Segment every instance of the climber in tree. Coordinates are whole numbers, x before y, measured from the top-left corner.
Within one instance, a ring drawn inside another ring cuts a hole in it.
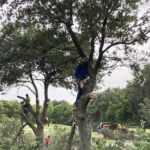
[[[21,96],[16,96],[24,101],[21,102],[21,103],[23,111],[23,114],[26,116],[28,116],[29,109],[30,107],[30,98],[28,94],[27,93],[25,98]]]
[[[82,61],[78,64],[77,65],[75,68],[75,70],[74,77],[75,77],[78,88],[78,92],[76,98],[76,100],[73,106],[75,111],[77,107],[80,99],[83,93],[83,89],[85,86],[89,78],[88,66],[88,62],[85,60],[84,60]]]

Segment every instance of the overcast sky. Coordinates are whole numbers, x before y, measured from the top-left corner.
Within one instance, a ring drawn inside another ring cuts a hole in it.
[[[126,86],[127,82],[127,81],[132,80],[133,77],[130,69],[128,68],[122,67],[114,70],[110,76],[106,75],[104,78],[104,82],[102,84],[102,88],[97,91],[98,92],[100,92],[108,88],[118,87],[123,88]],[[52,100],[66,100],[70,103],[72,103],[75,101],[76,93],[75,91],[68,90],[61,88],[56,88],[50,87],[49,90],[49,98]],[[17,95],[25,96],[26,93],[30,94],[32,104],[33,103],[35,102],[35,99],[33,95],[25,88],[10,88],[5,95],[0,94],[0,100],[16,100],[20,101],[21,100],[17,99]],[[146,9],[150,7],[150,0],[149,0],[148,4],[143,6],[139,9],[140,11],[139,15],[141,15]],[[146,45],[142,46],[142,49],[147,51],[150,52],[150,48],[149,44],[144,44]],[[43,99],[43,94],[41,86],[40,88],[39,86],[40,90],[40,100],[42,103]],[[142,0],[144,1],[146,0]]]

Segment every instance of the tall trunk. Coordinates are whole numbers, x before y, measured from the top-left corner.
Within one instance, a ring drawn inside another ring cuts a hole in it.
[[[48,100],[49,102],[48,97],[48,84],[46,81],[44,84],[44,96],[45,100],[44,102],[43,111],[40,121],[37,121],[37,130],[34,132],[36,137],[37,144],[36,149],[41,150],[43,150],[43,146],[44,132],[44,126],[43,126],[45,122],[46,118],[46,115],[48,107]],[[36,99],[37,97],[37,105],[39,105],[39,101],[37,96]],[[40,116],[39,115],[39,113],[35,114],[37,115],[36,117]],[[39,110],[38,108],[37,110]]]
[[[74,136],[76,126],[74,125],[72,125],[70,135],[68,139],[66,150],[71,150],[73,138]]]
[[[43,108],[42,119],[41,117],[42,121],[45,121],[46,117],[46,115],[48,107],[49,100],[48,97],[48,87],[49,85],[47,81],[45,81],[44,86],[44,97],[45,99]]]
[[[38,89],[35,83],[31,72],[29,75],[30,79],[35,91],[36,101],[36,111],[37,117],[39,115],[40,109],[39,98]]]
[[[44,147],[43,143],[44,135],[44,127],[40,124],[38,124],[37,127],[37,129],[35,133],[36,137],[37,145],[36,144],[36,149],[41,150],[43,150],[43,145]]]
[[[91,139],[91,130],[89,126],[88,127],[88,123],[86,119],[78,119],[79,132],[80,138],[80,144],[78,149],[81,150],[91,150],[91,141],[90,143]]]
[[[86,116],[86,112],[87,106],[90,100],[90,98],[85,95],[89,92],[92,92],[94,88],[95,84],[95,76],[91,77],[90,76],[90,80],[86,86],[82,97],[81,97],[79,106],[77,112],[77,119],[76,117],[79,129],[80,141],[80,145],[78,149],[81,150],[91,150],[91,129],[89,124],[90,124],[87,119]]]

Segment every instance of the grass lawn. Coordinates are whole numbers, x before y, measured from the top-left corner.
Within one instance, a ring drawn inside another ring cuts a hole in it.
[[[138,129],[139,128],[130,128],[127,130],[136,132]],[[146,129],[145,132],[150,134],[150,129]]]
[[[55,147],[60,146],[64,145],[62,146],[64,146],[66,142],[60,140],[63,139],[64,135],[64,134],[61,133],[68,133],[66,134],[65,134],[65,140],[67,140],[71,129],[71,126],[62,125],[58,124],[50,124],[48,127],[47,124],[44,128],[44,137],[48,135],[52,136],[51,137],[52,144],[50,145],[50,149],[59,149]],[[106,147],[110,146],[115,145],[117,140],[115,139],[107,138],[103,138],[103,137],[100,133],[96,132],[92,132],[92,136],[91,141],[92,145],[95,149],[96,146],[96,150],[97,150],[97,145]],[[133,141],[130,139],[125,139],[124,142],[124,144],[127,144],[132,147],[133,145],[134,147]],[[24,130],[27,134],[31,135],[31,131],[33,133],[31,129],[27,126]],[[136,134],[139,128],[130,128],[127,130],[132,131]],[[150,133],[150,129],[147,129],[146,132],[149,133]],[[76,139],[75,137],[75,143],[78,138],[78,136],[77,137]],[[76,135],[77,135],[79,134],[77,132]],[[32,134],[33,136],[34,139],[34,134]],[[143,140],[141,143],[144,142]],[[62,134],[63,136],[61,136]],[[121,144],[123,144],[122,142]]]
[[[69,133],[71,129],[71,126],[56,124],[51,124],[48,126],[49,125],[44,126],[44,134],[45,136],[49,135],[53,135],[56,129],[57,130],[59,128],[61,128],[63,130],[64,129]],[[102,137],[98,132],[92,132],[92,138],[97,138]],[[26,126],[24,129],[25,133],[30,133],[30,134],[34,132],[28,127],[30,126]],[[130,128],[127,130],[136,132],[138,129],[139,128],[135,129],[137,128]],[[150,135],[150,129],[146,129],[146,133],[149,133]]]
[[[69,133],[71,129],[71,126],[64,125],[58,124],[51,124],[48,126],[49,125],[44,126],[44,133],[45,135],[52,134],[53,134],[56,129],[57,131],[57,128],[65,129],[68,130]],[[31,128],[28,126],[27,125],[24,129],[25,133],[32,133],[33,132]],[[95,138],[99,137],[99,134],[96,132],[92,132],[92,137],[96,137]]]
[[[44,134],[46,135],[53,134],[55,129],[56,131],[57,129],[58,128],[69,130],[67,131],[69,132],[71,128],[71,126],[56,124],[50,124],[49,126],[47,125],[44,126]],[[33,133],[32,129],[28,126],[27,125],[24,129],[25,133]]]

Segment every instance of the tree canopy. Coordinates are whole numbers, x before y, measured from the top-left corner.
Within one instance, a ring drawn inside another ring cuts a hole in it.
[[[39,31],[49,30],[56,33],[48,43],[53,43],[55,46],[55,37],[58,37],[62,42],[66,44],[68,49],[72,57],[72,49],[74,50],[76,56],[88,60],[89,81],[85,88],[79,104],[79,108],[77,112],[77,119],[79,126],[80,135],[81,143],[81,149],[90,150],[90,133],[88,129],[88,126],[85,113],[90,100],[90,98],[85,96],[87,93],[93,91],[95,87],[97,79],[99,73],[101,74],[103,70],[109,69],[114,67],[119,64],[121,64],[125,61],[133,63],[131,57],[137,50],[134,45],[141,45],[148,41],[149,37],[150,30],[149,26],[150,18],[149,11],[142,15],[143,16],[138,16],[138,9],[141,4],[142,0],[132,0],[128,1],[114,0],[115,1],[109,0],[108,1],[102,0],[85,0],[81,1],[77,0],[58,0],[54,1],[50,0],[38,0],[34,1],[28,0],[14,0],[9,3],[8,9],[3,11],[3,15],[6,16],[8,21],[5,23],[8,25],[13,22],[20,27],[21,31],[27,31],[28,27],[33,27]],[[43,113],[44,118],[48,107],[48,98],[46,92],[46,100],[44,104],[45,110]],[[45,44],[40,51],[41,53],[45,48]],[[52,49],[54,55],[57,49]],[[32,37],[33,33],[29,33],[29,37]],[[48,69],[45,63],[44,67],[48,70]],[[56,56],[61,52],[57,51]],[[49,84],[45,84],[46,90],[48,85]],[[64,42],[61,37],[65,37]],[[26,49],[31,49],[27,45]],[[45,78],[46,82],[50,78]],[[39,44],[36,53],[40,47]],[[48,49],[48,53],[52,52]],[[47,43],[45,38],[44,42]],[[53,57],[49,57],[53,60]],[[68,47],[69,42],[69,49]],[[42,68],[43,70],[43,63]],[[41,58],[40,61],[41,64]]]

